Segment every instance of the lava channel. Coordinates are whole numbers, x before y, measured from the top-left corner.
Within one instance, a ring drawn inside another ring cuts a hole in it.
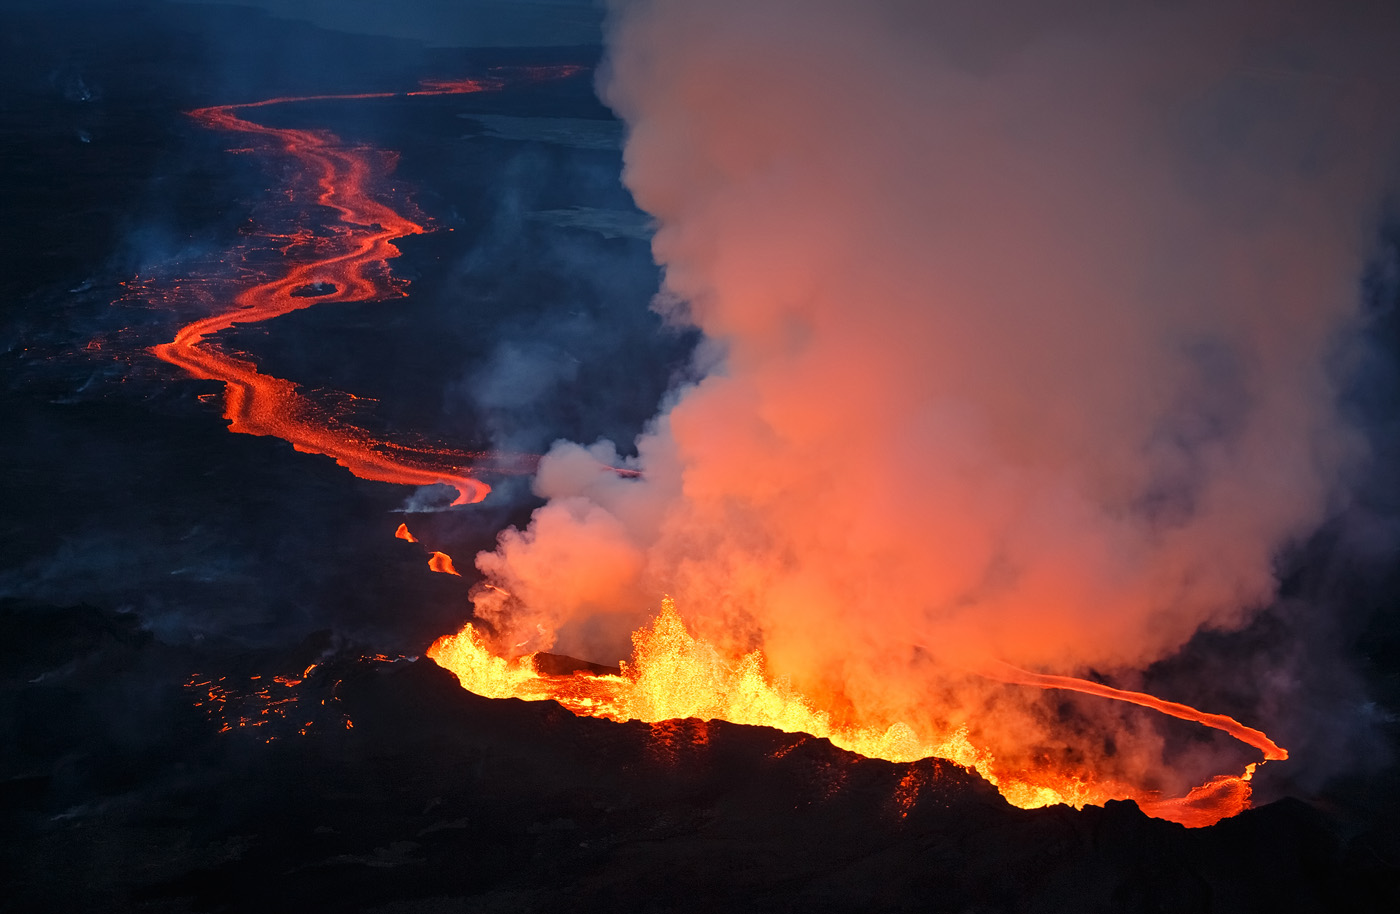
[[[261,373],[252,361],[221,351],[212,338],[236,325],[265,322],[304,308],[332,303],[381,301],[402,294],[403,281],[392,282],[385,265],[400,253],[393,241],[427,231],[424,226],[376,198],[371,191],[380,151],[368,147],[347,145],[328,130],[273,128],[248,119],[239,112],[295,102],[474,93],[503,89],[511,77],[531,82],[574,75],[582,68],[571,66],[529,68],[480,79],[426,81],[420,89],[409,93],[370,93],[284,97],[197,109],[188,113],[203,127],[244,135],[264,148],[289,156],[301,167],[301,179],[314,193],[313,203],[336,213],[331,238],[315,238],[314,256],[294,260],[281,274],[243,289],[225,308],[181,327],[172,341],[153,347],[153,354],[191,376],[224,383],[224,415],[232,432],[285,439],[298,451],[329,456],[359,478],[415,486],[443,484],[457,490],[453,505],[479,502],[490,492],[489,485],[469,473],[465,463],[489,456],[381,440],[365,431],[331,419],[301,394],[293,382]]]

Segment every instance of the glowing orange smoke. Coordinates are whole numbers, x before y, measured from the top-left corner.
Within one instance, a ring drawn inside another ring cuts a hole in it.
[[[406,523],[401,523],[394,534],[396,538],[412,543],[419,542],[408,529]]]
[[[277,99],[200,109],[190,113],[201,125],[242,134],[261,147],[292,157],[305,174],[292,193],[311,192],[308,202],[336,212],[335,231],[327,237],[297,236],[284,250],[290,264],[283,273],[245,288],[225,308],[183,327],[172,341],[154,348],[156,356],[193,376],[223,382],[230,431],[284,438],[300,451],[329,456],[361,478],[413,485],[444,484],[457,489],[456,505],[481,500],[490,489],[467,472],[464,453],[386,442],[326,417],[289,381],[262,374],[250,360],[221,351],[212,338],[238,324],[261,322],[321,303],[385,300],[402,294],[402,285],[391,280],[385,264],[399,253],[393,241],[427,229],[373,196],[378,152],[346,145],[328,131],[269,128],[246,119],[236,112],[294,101],[392,97],[393,92]],[[1160,798],[1087,773],[1014,770],[971,742],[966,729],[921,734],[897,720],[852,725],[834,723],[831,714],[781,680],[772,677],[760,652],[726,658],[709,644],[690,635],[668,600],[651,626],[634,633],[634,656],[619,675],[548,676],[539,672],[530,656],[515,660],[495,655],[472,625],[435,642],[428,655],[455,673],[466,688],[487,696],[557,700],[576,713],[622,720],[720,719],[811,734],[867,756],[905,762],[936,755],[977,770],[1014,804],[1026,808],[1062,803],[1077,806],[1131,797],[1149,814],[1191,825],[1207,825],[1248,806],[1252,764],[1239,776],[1219,777],[1179,798]],[[1204,714],[1178,704],[1076,680],[997,667],[993,678],[1045,688],[1065,688],[1132,702],[1220,728],[1264,750],[1266,760],[1287,757],[1267,736],[1220,715]],[[511,74],[530,81],[572,75],[578,68],[535,68],[478,79],[427,82],[411,95],[438,95],[498,90]],[[449,556],[435,551],[428,562],[432,571],[457,575]],[[224,695],[210,690],[209,700],[222,708]],[[416,543],[404,524],[395,536]],[[615,470],[636,478],[637,470]]]
[[[633,633],[634,654],[617,676],[580,671],[560,677],[539,672],[534,654],[512,659],[494,654],[483,634],[469,623],[459,633],[438,638],[426,655],[456,675],[464,688],[486,697],[557,701],[575,714],[620,720],[718,719],[828,738],[833,744],[868,757],[906,763],[929,757],[945,758],[977,771],[1013,804],[1024,809],[1064,803],[1079,808],[1116,799],[1133,799],[1147,814],[1193,827],[1206,826],[1248,808],[1253,763],[1240,776],[1221,776],[1179,798],[1164,798],[1082,772],[1019,771],[1002,764],[988,751],[973,745],[964,727],[940,734],[920,734],[898,720],[865,725],[839,725],[807,698],[768,673],[763,655],[758,650],[737,658],[724,658],[712,645],[690,634],[668,597],[651,625]],[[1066,677],[1045,677],[1007,667],[997,678],[1048,688],[1067,688],[1147,706],[1222,729],[1264,750],[1266,759],[1286,758],[1286,753],[1261,733],[1221,715],[1202,714],[1186,706]]]
[[[441,573],[460,576],[454,567],[451,557],[441,552],[435,551],[431,553],[429,560],[429,567],[431,571]]]

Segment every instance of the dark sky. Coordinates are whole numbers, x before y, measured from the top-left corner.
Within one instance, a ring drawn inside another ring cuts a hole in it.
[[[601,40],[602,0],[394,0],[244,0],[239,5],[263,8],[277,16],[310,21],[321,27],[343,31],[423,40],[433,45],[470,47],[598,44]],[[222,0],[187,0],[196,3],[218,3]]]

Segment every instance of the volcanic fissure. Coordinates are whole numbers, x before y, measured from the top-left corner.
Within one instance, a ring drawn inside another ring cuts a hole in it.
[[[300,451],[328,456],[360,478],[413,486],[446,485],[455,489],[457,507],[482,501],[491,489],[473,473],[473,466],[491,463],[493,455],[379,440],[311,403],[295,383],[261,373],[250,358],[223,351],[217,335],[237,325],[269,321],[299,309],[404,296],[406,282],[392,278],[387,263],[398,254],[394,241],[427,229],[381,199],[374,189],[383,172],[379,150],[347,145],[326,130],[266,127],[248,118],[255,110],[292,102],[385,98],[393,92],[284,98],[198,109],[189,113],[201,126],[240,135],[265,155],[290,157],[299,168],[291,194],[335,213],[337,220],[324,235],[307,232],[286,246],[287,266],[279,274],[247,286],[224,308],[183,326],[171,341],[154,348],[154,355],[194,377],[224,384],[224,414],[233,432],[281,437]],[[1078,806],[1131,797],[1149,814],[1193,826],[1208,825],[1248,807],[1253,763],[1238,775],[1222,775],[1178,798],[1169,798],[1083,770],[1053,767],[1015,768],[972,741],[966,727],[919,733],[899,719],[851,719],[847,709],[827,706],[770,671],[764,654],[711,643],[690,632],[677,606],[668,597],[651,623],[633,633],[634,653],[617,674],[582,671],[560,676],[539,671],[535,653],[515,654],[517,647],[498,645],[474,623],[435,642],[427,655],[457,675],[464,687],[487,697],[557,701],[575,713],[621,720],[719,719],[812,734],[866,756],[905,762],[936,755],[977,770],[1015,805],[1026,807],[1063,803]],[[1007,684],[1077,692],[1138,705],[1223,731],[1261,751],[1265,760],[1284,760],[1288,754],[1263,733],[1229,718],[1144,694],[1071,677],[1030,672],[991,659],[970,673]],[[542,80],[576,75],[581,67],[559,67],[478,79],[426,82],[409,96],[486,92],[506,86],[508,79]],[[449,556],[432,550],[428,562],[432,571],[458,575]],[[418,542],[405,523],[395,533],[399,539]],[[486,583],[496,599],[514,599],[503,588]],[[625,467],[618,484],[634,482],[639,474]]]

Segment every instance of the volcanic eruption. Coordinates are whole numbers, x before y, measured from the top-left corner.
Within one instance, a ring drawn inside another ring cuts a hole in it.
[[[225,385],[225,414],[234,432],[281,437],[302,451],[329,456],[361,478],[411,485],[445,485],[457,490],[453,504],[468,504],[482,500],[491,487],[462,471],[460,464],[489,456],[380,441],[310,404],[292,382],[261,374],[252,363],[205,344],[211,337],[236,325],[267,321],[303,308],[349,301],[373,301],[401,294],[385,263],[398,253],[393,240],[425,231],[424,227],[376,198],[371,187],[377,168],[383,170],[380,151],[347,145],[331,132],[268,127],[236,115],[235,111],[310,101],[391,98],[395,93],[356,94],[288,97],[199,109],[189,114],[204,127],[247,135],[294,159],[303,172],[293,195],[311,194],[309,202],[335,212],[338,221],[327,235],[301,229],[284,247],[292,262],[281,274],[243,289],[226,308],[182,327],[173,341],[153,348],[156,356],[198,378],[220,381]],[[491,91],[505,85],[502,76],[483,79],[429,80],[409,96],[448,95]],[[577,66],[531,68],[522,78],[533,80],[568,77],[580,72]]]
[[[548,502],[476,560],[475,623],[432,653],[483,694],[537,694],[616,717],[718,716],[816,733],[888,759],[940,754],[977,767],[1023,806],[1132,796],[1154,814],[1205,825],[1246,805],[1252,764],[1228,746],[1205,750],[1207,767],[1241,772],[1198,787],[1164,760],[1164,738],[1146,716],[1107,702],[1076,702],[1068,724],[1040,691],[1069,689],[1149,707],[1225,730],[1276,760],[1288,754],[1255,727],[1136,691],[1145,667],[1178,651],[1197,631],[1238,629],[1275,595],[1274,556],[1325,518],[1364,443],[1337,414],[1328,358],[1356,316],[1357,284],[1393,165],[1394,135],[1377,105],[1396,77],[1379,35],[1393,34],[1394,13],[1363,4],[1325,11],[1308,4],[1021,4],[995,13],[964,4],[729,2],[704,6],[658,0],[617,6],[601,94],[628,123],[625,181],[658,226],[652,248],[666,278],[654,307],[705,332],[693,379],[679,385],[631,453],[610,442],[557,444],[541,461],[534,490]],[[545,649],[612,662],[634,630],[635,658],[614,690],[540,683],[525,655]],[[781,714],[736,712],[736,703],[781,704]],[[671,699],[652,710],[629,690]],[[650,691],[653,675],[680,677]]]
[[[481,695],[556,699],[578,713],[624,720],[719,719],[818,735],[868,756],[903,761],[939,756],[976,769],[1018,806],[1134,799],[1150,814],[1202,826],[1247,807],[1256,763],[1225,747],[1207,752],[1216,774],[1201,786],[1163,762],[1164,740],[1146,716],[1092,701],[1057,716],[1040,690],[1068,691],[1150,709],[1231,735],[1273,761],[1289,754],[1255,726],[1134,689],[1143,667],[1178,650],[1198,629],[1239,627],[1273,595],[1275,550],[1317,525],[1361,442],[1336,416],[1325,356],[1352,313],[1372,204],[1387,173],[1371,104],[1349,98],[1358,19],[1236,7],[1022,12],[1011,30],[966,11],[828,2],[810,19],[782,1],[733,9],[722,26],[669,1],[618,7],[601,93],[629,124],[625,179],[658,226],[653,248],[666,280],[654,307],[705,332],[693,371],[627,456],[611,442],[557,444],[540,462],[534,488],[548,502],[476,560],[475,621],[428,652]],[[501,458],[377,439],[211,342],[220,331],[318,305],[392,298],[403,286],[386,271],[397,239],[426,229],[369,191],[386,158],[321,130],[263,126],[240,113],[291,102],[388,98],[392,92],[279,98],[192,111],[203,126],[241,135],[299,163],[298,194],[337,215],[329,233],[300,230],[285,240],[290,267],[244,288],[227,308],[190,323],[154,354],[196,377],[223,381],[231,431],[281,437],[371,480],[454,487],[458,506],[480,501],[491,490],[467,468]],[[567,66],[518,68],[481,78],[427,80],[406,96],[475,93],[581,73]],[[553,648],[606,663],[624,656],[629,632],[634,650],[618,672],[541,673],[537,653]],[[449,554],[428,549],[430,571],[459,575]]]
[[[1399,909],[1400,583],[1400,220],[1383,208],[1393,159],[1395,14],[1378,7],[1175,3],[617,2],[603,45],[494,47],[425,0],[375,10],[433,25],[425,43],[364,34],[368,5],[334,5],[345,32],[222,4],[67,0],[10,8],[0,93],[11,155],[0,189],[10,221],[0,378],[7,514],[0,567],[0,764],[7,910],[202,911],[788,910],[855,911],[1393,911]],[[506,4],[454,3],[467,19]]]

